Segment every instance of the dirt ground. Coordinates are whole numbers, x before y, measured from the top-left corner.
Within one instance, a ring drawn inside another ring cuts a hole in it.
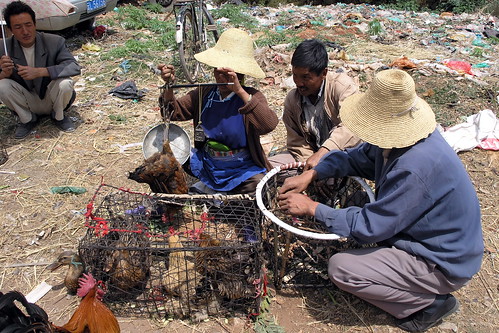
[[[61,286],[65,270],[50,272],[44,268],[64,250],[77,250],[79,241],[86,231],[83,214],[94,192],[102,182],[143,192],[149,192],[148,186],[127,179],[128,172],[144,161],[140,144],[148,129],[160,122],[157,103],[159,79],[147,68],[117,75],[122,59],[105,62],[100,60],[99,52],[82,50],[81,45],[89,41],[105,50],[134,37],[133,33],[114,26],[115,33],[95,41],[89,35],[68,37],[68,42],[83,68],[82,75],[77,80],[78,97],[69,114],[76,120],[78,127],[75,133],[62,133],[55,128],[49,119],[44,119],[33,134],[22,140],[13,139],[15,119],[5,107],[0,107],[0,137],[10,159],[0,167],[0,291],[18,290],[26,294],[44,281],[55,287],[36,303],[45,309],[54,323],[62,324],[67,321],[79,302],[77,296],[68,296]],[[459,154],[475,186],[481,203],[483,232],[486,249],[481,270],[468,285],[455,293],[461,304],[460,311],[429,332],[496,332],[499,325],[498,315],[499,271],[497,266],[499,206],[498,202],[499,160],[497,152],[475,149]],[[390,316],[368,304],[331,286],[324,288],[284,288],[277,291],[269,281],[270,311],[275,326],[266,328],[269,332],[325,332],[399,332]],[[445,126],[455,125],[468,116],[488,107],[497,112],[497,75],[481,78],[485,85],[451,75],[433,72],[423,76],[419,71],[411,71],[418,85],[418,93],[438,92],[427,96],[427,100],[435,110],[439,122]],[[118,317],[122,332],[254,332],[253,324],[244,317],[230,318],[211,318],[199,323],[183,320],[153,320],[146,318]],[[290,55],[292,51],[265,49],[259,55],[259,61],[270,76],[259,82],[250,79],[246,84],[258,87],[266,96],[271,106],[280,117],[287,89],[280,88],[278,83],[289,76],[289,62],[272,62],[275,54]],[[415,58],[425,59],[430,51],[420,50],[408,41],[386,44],[363,38],[349,44],[347,38],[342,42],[352,54],[367,56],[373,54],[386,65],[402,54]],[[148,89],[145,97],[139,101],[119,99],[108,94],[108,90],[128,79],[134,79],[139,89]],[[352,66],[344,66],[364,90],[374,74],[372,69],[355,70]],[[281,122],[270,138],[266,138],[270,148],[282,147],[285,141],[284,129]],[[83,194],[52,194],[50,189],[55,186],[78,186],[88,190]],[[349,63],[332,58],[332,67],[340,67]],[[317,32],[312,29],[302,35],[309,38]],[[192,133],[191,124],[177,123]],[[338,32],[330,31],[332,39],[339,40]],[[165,58],[171,57],[172,50],[165,52]],[[451,94],[455,100],[445,99]]]

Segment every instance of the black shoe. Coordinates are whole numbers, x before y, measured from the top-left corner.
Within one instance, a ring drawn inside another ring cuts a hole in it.
[[[76,130],[72,121],[68,116],[63,116],[65,117],[61,120],[54,120],[55,125],[61,130],[65,132],[72,132]]]
[[[29,135],[38,122],[38,120],[33,120],[27,123],[19,123],[15,130],[15,138],[18,139],[22,139]]]
[[[450,294],[445,295],[438,295],[433,303],[429,306],[405,318],[395,320],[396,326],[408,332],[423,332],[434,326],[438,325],[446,317],[457,311],[459,307],[459,303],[457,299]]]

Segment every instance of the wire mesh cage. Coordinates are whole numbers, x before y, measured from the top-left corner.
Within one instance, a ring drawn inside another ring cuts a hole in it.
[[[273,169],[261,180],[256,191],[256,198],[258,206],[266,217],[262,225],[262,237],[265,251],[269,253],[269,266],[276,288],[296,286],[305,287],[329,286],[330,283],[327,272],[328,259],[334,254],[348,248],[361,247],[352,240],[345,239],[328,231],[323,223],[316,220],[312,217],[293,217],[282,212],[278,205],[278,191],[286,178],[299,174],[303,171],[303,163],[294,163]],[[336,179],[331,178],[313,182],[307,189],[306,194],[313,200],[327,205],[334,208],[344,208],[354,206],[362,207],[369,202],[374,201],[374,195],[369,185],[359,177],[344,177]]]
[[[261,213],[252,197],[241,195],[175,195],[139,193],[102,184],[87,208],[86,221],[87,231],[79,245],[79,252],[88,269],[96,279],[103,281],[108,289],[104,299],[117,314],[166,318],[190,318],[201,321],[209,316],[254,312],[257,308],[262,284],[262,271]]]

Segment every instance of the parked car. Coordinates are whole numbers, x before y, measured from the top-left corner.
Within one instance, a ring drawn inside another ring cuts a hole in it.
[[[75,11],[67,16],[44,18],[46,19],[37,19],[36,25],[37,30],[52,31],[58,31],[78,25],[83,29],[91,28],[95,21],[96,16],[112,10],[116,7],[118,0],[67,0],[70,2],[76,7]]]

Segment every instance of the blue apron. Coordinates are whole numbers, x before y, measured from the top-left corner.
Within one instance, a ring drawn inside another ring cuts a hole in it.
[[[236,94],[232,93],[222,101],[218,89],[214,88],[208,95],[204,103],[201,115],[201,124],[207,138],[221,143],[231,148],[231,151],[218,154],[210,149],[192,149],[191,156],[191,170],[194,175],[209,187],[216,191],[230,191],[246,180],[259,173],[263,173],[267,170],[258,166],[253,161],[247,147],[247,141],[243,118],[238,110],[245,104]]]

